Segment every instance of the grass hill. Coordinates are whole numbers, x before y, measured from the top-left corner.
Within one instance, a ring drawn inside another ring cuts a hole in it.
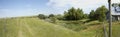
[[[6,19],[1,19],[0,22],[0,37],[79,37],[79,35],[75,32],[67,29],[61,26],[55,25],[51,23],[46,22],[37,18],[19,18],[21,19],[17,18],[13,19],[15,18],[11,19],[8,19],[4,20]]]
[[[25,17],[27,18],[23,17],[25,18],[14,18],[0,19],[0,37],[103,37],[103,28],[102,24],[101,24],[97,21],[93,21],[83,24],[82,23],[80,27],[77,27],[81,29],[83,30],[77,31],[77,32],[71,29],[67,28],[62,25],[59,25],[47,22],[43,20],[41,20],[38,18],[33,17],[35,18],[29,18]],[[120,26],[120,22],[113,22],[113,28],[112,26],[113,30],[113,37],[119,37],[120,31],[119,33],[120,29],[119,30]],[[105,24],[107,28],[106,28],[108,31],[108,25],[106,22]],[[86,27],[86,29],[83,29],[81,28]],[[75,27],[77,26],[72,26]]]

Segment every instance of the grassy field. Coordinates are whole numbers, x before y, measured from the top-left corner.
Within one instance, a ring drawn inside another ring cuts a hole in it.
[[[61,26],[55,25],[51,23],[46,22],[42,20],[40,20],[37,18],[19,18],[21,19],[18,18],[16,19],[12,19],[0,20],[0,27],[1,25],[0,30],[0,37],[79,37],[79,35],[75,32],[67,29]],[[5,29],[4,27],[5,25]]]
[[[112,29],[112,33],[113,35],[111,36],[116,37],[120,37],[120,22],[113,22]]]
[[[103,37],[103,26],[101,24],[100,25],[98,21],[93,21],[82,24],[80,24],[80,27],[76,27],[81,29],[80,31],[74,31],[74,29],[69,29],[69,26],[68,28],[60,24],[64,24],[62,23],[58,23],[56,24],[47,22],[43,20],[37,19],[39,18],[10,18],[6,19],[0,19],[0,37]],[[113,37],[120,37],[120,32],[118,31],[120,31],[119,27],[120,29],[120,22],[113,22]],[[60,22],[68,22],[66,21],[57,21]],[[108,25],[106,23],[105,25],[107,26],[107,30],[108,29]],[[77,26],[72,26],[72,28],[73,28]],[[83,29],[82,28],[86,27],[87,28]]]

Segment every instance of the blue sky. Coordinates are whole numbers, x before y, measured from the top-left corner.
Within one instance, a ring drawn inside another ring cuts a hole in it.
[[[41,14],[49,15],[50,14],[63,14],[64,11],[72,7],[79,8],[84,9],[82,10],[86,13],[88,13],[92,10],[95,10],[96,8],[102,6],[100,5],[105,5],[107,8],[107,0],[0,0],[0,18],[7,17],[12,17],[25,16],[29,16]],[[113,0],[112,3],[120,2],[120,0]]]

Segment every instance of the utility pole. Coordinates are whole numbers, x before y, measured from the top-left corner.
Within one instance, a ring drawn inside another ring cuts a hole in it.
[[[109,37],[112,37],[112,20],[111,9],[111,0],[108,0],[109,8]]]

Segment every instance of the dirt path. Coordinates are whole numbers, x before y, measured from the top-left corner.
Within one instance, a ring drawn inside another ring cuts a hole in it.
[[[19,27],[18,36],[19,37],[24,37],[23,34],[22,28],[22,24],[20,23],[22,23],[20,19],[19,21],[17,18],[17,23]]]
[[[23,34],[21,30],[19,30],[18,35],[18,37],[23,37]]]
[[[28,24],[23,25],[26,27],[29,33],[33,36],[34,36],[34,34],[32,30],[29,26]]]
[[[17,20],[19,21],[18,24],[19,24],[18,27],[19,25],[18,37],[26,37],[22,34],[24,33],[22,29],[24,29],[22,28],[26,29],[26,31],[30,32],[28,34],[32,35],[30,36],[33,37],[34,37],[35,34],[32,32],[34,32],[29,25],[30,24],[27,24],[26,20]]]

